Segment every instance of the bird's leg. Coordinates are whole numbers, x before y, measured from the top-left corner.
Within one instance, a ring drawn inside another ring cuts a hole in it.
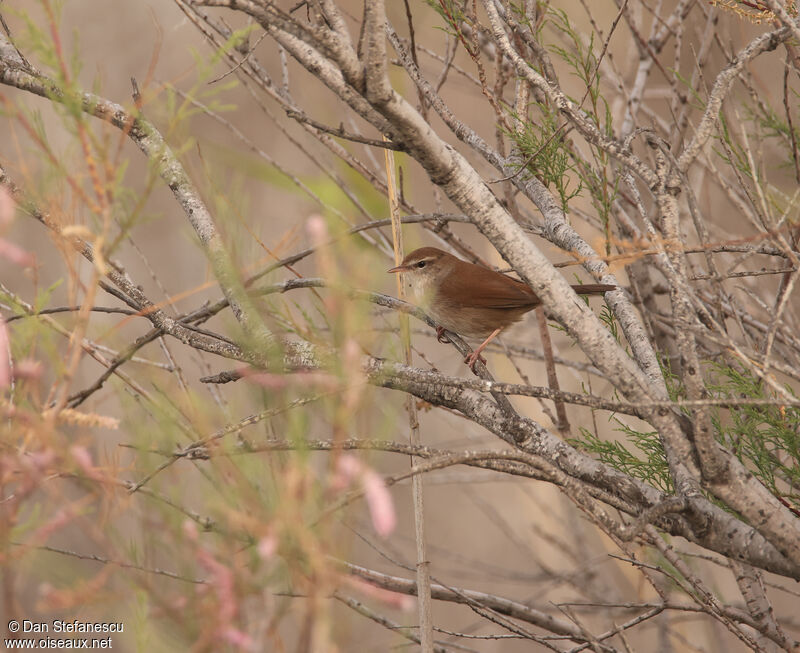
[[[478,360],[485,364],[485,360],[481,355],[481,353],[489,343],[492,340],[501,332],[502,328],[497,328],[472,352],[466,357],[464,362],[469,366],[471,370],[475,373],[475,365]]]
[[[441,326],[436,326],[437,341],[441,343],[445,343],[446,344],[451,342],[444,334],[445,332],[445,328]]]

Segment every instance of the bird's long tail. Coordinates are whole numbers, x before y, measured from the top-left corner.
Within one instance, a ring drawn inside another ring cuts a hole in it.
[[[573,290],[579,295],[597,295],[617,289],[617,286],[605,284],[579,284],[575,285],[572,285]]]

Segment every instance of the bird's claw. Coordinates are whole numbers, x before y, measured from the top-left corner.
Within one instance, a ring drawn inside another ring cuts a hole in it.
[[[464,362],[469,366],[473,373],[476,373],[475,366],[478,361],[485,365],[487,360],[481,355],[481,347],[476,351],[472,351],[465,357]],[[445,334],[446,329],[441,326],[436,326],[437,341],[441,343],[450,343],[451,341]]]
[[[473,351],[465,357],[464,362],[469,366],[473,373],[476,373],[475,366],[478,361],[485,365],[486,363],[486,359],[479,352]]]

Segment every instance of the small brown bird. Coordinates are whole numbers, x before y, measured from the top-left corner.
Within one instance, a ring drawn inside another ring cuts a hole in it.
[[[527,284],[501,273],[459,259],[437,248],[423,247],[410,252],[399,266],[389,269],[389,273],[404,273],[419,304],[438,323],[437,335],[441,342],[445,329],[468,338],[480,338],[485,340],[464,360],[472,369],[481,356],[481,352],[500,331],[520,320],[524,314],[540,305],[540,299]],[[602,284],[581,284],[571,286],[577,294],[596,295],[615,290],[617,286]]]

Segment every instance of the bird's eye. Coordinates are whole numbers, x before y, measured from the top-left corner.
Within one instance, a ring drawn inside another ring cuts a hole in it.
[[[424,261],[419,261],[416,266],[418,268],[424,268],[426,265],[426,261],[422,260]]]

